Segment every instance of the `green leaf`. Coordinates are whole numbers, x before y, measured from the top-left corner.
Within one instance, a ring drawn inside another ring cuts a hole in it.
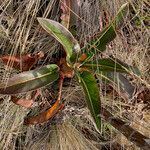
[[[80,47],[78,43],[78,42],[69,31],[69,30],[62,25],[58,22],[48,19],[44,18],[38,18],[38,20],[41,26],[49,33],[57,40],[62,44],[65,50],[67,57],[67,61],[70,62],[70,60],[71,56],[75,53],[79,53],[80,51]]]
[[[116,32],[113,26],[111,25],[105,28],[104,29],[99,35],[94,38],[94,40],[90,41],[85,49],[89,49],[88,50],[93,52],[100,51],[102,52],[106,50],[106,45],[115,39],[116,35]]]
[[[114,40],[117,34],[116,35],[116,30],[120,28],[126,15],[128,11],[127,12],[128,8],[128,3],[124,3],[126,4],[122,5],[113,21],[106,27],[103,30],[103,31],[98,34],[88,43],[86,47],[82,48],[85,49],[87,49],[89,51],[93,51],[93,52],[97,51],[101,51],[102,52],[106,50],[106,45],[112,41],[113,40]]]
[[[27,92],[33,90],[35,90],[42,87],[47,85],[58,79],[59,75],[59,71],[58,66],[54,64],[50,64],[50,65],[45,66],[38,69],[21,73],[9,79],[7,83],[6,84],[2,83],[0,85],[0,94],[15,94]]]
[[[82,86],[83,87],[86,98],[86,101],[89,109],[92,115],[92,117],[93,117],[98,129],[100,130],[101,128],[101,118],[99,117],[101,110],[101,106],[100,97],[99,90],[95,77],[89,72],[85,71],[83,72],[78,74],[78,78],[80,83]]]
[[[105,72],[114,72],[129,73],[131,72],[135,74],[140,75],[140,73],[138,69],[138,68],[130,66],[130,65],[124,63],[117,59],[113,60],[112,58],[103,58],[105,59],[96,60],[98,61],[93,61],[85,63],[82,67],[85,67],[93,71],[98,73],[98,72],[102,71]]]

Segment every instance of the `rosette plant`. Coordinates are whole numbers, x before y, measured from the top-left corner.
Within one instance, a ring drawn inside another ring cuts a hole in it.
[[[12,101],[17,104],[27,107],[32,107],[34,100],[28,101],[17,99],[14,95],[31,91],[38,91],[38,89],[50,84],[54,84],[58,83],[59,85],[58,98],[50,108],[36,116],[25,118],[25,124],[29,125],[34,124],[43,123],[51,118],[62,109],[63,109],[64,105],[61,99],[61,92],[63,87],[63,83],[65,78],[75,78],[83,88],[85,95],[87,105],[89,109],[97,127],[100,131],[101,125],[101,116],[100,118],[101,110],[101,101],[100,90],[96,79],[100,76],[110,81],[114,82],[113,78],[110,73],[117,72],[127,74],[138,74],[139,72],[137,68],[124,63],[117,59],[110,57],[98,59],[95,60],[95,56],[102,52],[106,50],[106,46],[116,37],[117,31],[121,26],[124,19],[127,13],[128,8],[128,4],[124,4],[120,9],[116,16],[113,20],[102,32],[97,34],[82,48],[79,43],[68,29],[60,23],[53,20],[48,19],[44,18],[37,18],[39,23],[45,31],[46,31],[62,45],[65,53],[65,56],[59,58],[59,60],[53,64],[49,64],[45,66],[42,66],[36,69],[32,69],[32,65],[36,64],[37,60],[43,57],[43,52],[33,55],[29,54],[22,57],[22,62],[21,60],[22,68],[22,72],[9,79],[7,83],[0,83],[0,94],[12,95]],[[15,65],[12,66],[19,69],[20,63],[19,59],[6,56],[0,57],[4,63],[7,63],[9,59],[13,59]]]

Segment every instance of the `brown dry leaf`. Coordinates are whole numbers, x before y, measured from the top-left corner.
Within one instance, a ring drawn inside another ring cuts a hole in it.
[[[11,101],[17,105],[18,105],[22,106],[26,108],[30,108],[34,106],[32,105],[36,104],[34,103],[36,98],[40,95],[41,95],[41,93],[39,89],[35,91],[37,92],[29,99],[23,98],[20,99],[15,96],[11,96]]]
[[[61,17],[60,17],[62,21],[61,20],[61,24],[67,28],[68,29],[69,28],[70,20],[70,0],[61,0],[61,6],[60,7],[62,11]]]
[[[42,51],[40,51],[40,52],[36,54],[33,56],[31,54],[27,54],[22,56],[12,56],[6,55],[8,56],[2,56],[1,59],[3,62],[5,64],[11,67],[19,70],[26,71],[30,70],[33,66],[33,65],[37,63],[37,62],[40,58],[44,57],[44,55]],[[13,65],[8,65],[11,63]]]
[[[11,97],[11,101],[17,105],[23,106],[23,107],[27,108],[31,108],[34,102],[34,100],[30,99],[31,100],[23,99],[18,99],[17,97],[13,96]]]
[[[51,118],[61,109],[62,109],[63,105],[60,105],[60,99],[57,99],[57,100],[52,107],[47,110],[48,111],[43,112],[36,116],[30,117],[25,119],[24,122],[25,125],[32,125],[42,123],[47,121]]]

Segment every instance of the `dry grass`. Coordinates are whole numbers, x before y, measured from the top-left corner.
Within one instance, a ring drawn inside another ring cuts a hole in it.
[[[23,119],[31,110],[17,106],[11,102],[9,96],[0,95],[0,149],[5,150],[11,149],[12,150],[41,150],[41,149],[45,150],[49,149],[54,150],[89,150],[104,149],[109,147],[113,148],[116,143],[121,143],[122,149],[139,149],[132,144],[107,123],[105,123],[101,135],[95,129],[88,111],[85,106],[83,94],[81,91],[81,87],[72,81],[69,87],[63,87],[64,98],[67,106],[65,110],[47,123],[29,127],[23,126]],[[0,54],[3,55],[8,54],[13,55],[31,52],[33,53],[41,50],[45,52],[47,57],[45,61],[38,63],[41,64],[45,64],[51,61],[51,54],[55,51],[57,46],[51,42],[53,39],[41,29],[37,22],[36,17],[42,16],[53,19],[58,21],[60,17],[60,13],[58,5],[58,0],[0,0]],[[142,77],[132,79],[133,84],[140,89],[141,87],[148,88],[150,87],[149,71],[150,54],[148,42],[149,42],[149,38],[148,19],[150,18],[148,10],[149,5],[148,0],[136,0],[131,2],[134,11],[127,20],[125,24],[125,28],[121,28],[127,31],[121,30],[114,42],[107,49],[105,55],[112,55],[127,63],[137,65],[142,72]],[[78,19],[77,24],[77,37],[79,41],[89,35],[99,30],[99,14],[103,16],[103,9],[108,13],[108,20],[111,20],[116,13],[119,7],[129,0],[107,0],[100,4],[97,0],[95,5],[89,5],[88,0],[79,8],[79,15],[74,8],[72,11],[76,14],[73,19]],[[150,124],[149,120],[150,116],[149,112],[149,108],[143,109],[150,103],[141,101],[131,105],[125,102],[118,96],[116,97],[114,93],[110,96],[106,96],[105,93],[102,97],[103,105],[111,107],[115,115],[122,117],[126,121],[130,122],[133,127],[150,138]],[[11,68],[4,66],[1,62],[0,67],[0,72],[1,80],[7,80],[10,74],[15,73]],[[13,62],[9,62],[9,66],[11,66]],[[128,110],[126,110],[126,106],[130,106]],[[120,148],[116,145],[115,149]]]

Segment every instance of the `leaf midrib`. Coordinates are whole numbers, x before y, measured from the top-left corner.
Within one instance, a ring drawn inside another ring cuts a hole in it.
[[[93,103],[91,103],[92,101],[90,95],[88,91],[88,89],[83,79],[81,78],[83,77],[80,77],[82,82],[83,83],[85,88],[86,88],[88,96],[90,100],[91,105]],[[92,106],[92,111],[94,115],[94,116],[98,117],[97,116],[95,113],[95,111],[93,111],[94,109],[93,105],[90,106]],[[97,119],[95,117],[93,118]]]

